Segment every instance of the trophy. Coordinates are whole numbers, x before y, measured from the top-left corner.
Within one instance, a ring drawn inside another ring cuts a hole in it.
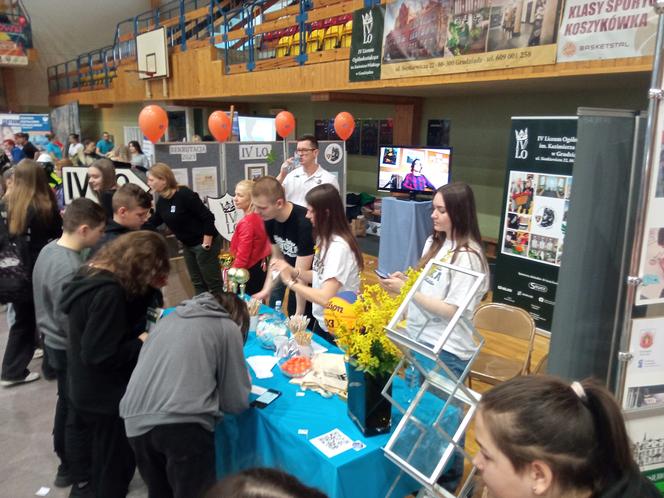
[[[241,298],[244,298],[245,292],[246,283],[250,277],[249,271],[243,268],[231,268],[228,272],[228,279],[232,282],[232,286],[233,292],[237,292],[239,285],[239,294]]]
[[[234,256],[229,252],[223,252],[218,255],[219,262],[222,272],[223,288],[224,292],[228,292],[230,290],[229,279],[229,272],[234,260]]]

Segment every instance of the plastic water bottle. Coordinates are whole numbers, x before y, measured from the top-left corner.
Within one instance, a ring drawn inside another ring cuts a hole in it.
[[[410,404],[415,397],[419,389],[420,385],[419,379],[420,375],[419,372],[413,363],[409,363],[404,372],[404,381],[406,385],[406,402]]]

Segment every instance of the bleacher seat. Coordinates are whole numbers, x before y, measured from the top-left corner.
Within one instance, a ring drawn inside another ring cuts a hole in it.
[[[353,21],[349,20],[344,25],[342,34],[341,38],[341,42],[340,46],[343,47],[348,48],[351,46],[352,34],[352,29]]]
[[[300,54],[300,47],[299,43],[300,39],[300,33],[296,32],[291,38],[290,51],[289,55],[294,56],[296,56]]]
[[[323,44],[323,50],[328,50],[337,48],[339,44],[341,33],[341,27],[337,25],[334,25],[327,28],[324,35]]]
[[[308,33],[307,37],[306,52],[311,53],[320,50],[323,44],[324,34],[324,29],[317,29]]]
[[[290,54],[289,53],[291,42],[291,35],[287,35],[280,38],[277,46],[276,53],[276,57],[284,57]]]

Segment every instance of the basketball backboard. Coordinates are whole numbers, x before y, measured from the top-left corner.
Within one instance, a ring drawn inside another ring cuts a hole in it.
[[[169,64],[167,44],[166,29],[163,27],[155,30],[140,34],[136,37],[137,59],[139,78],[142,79],[165,78],[169,77]]]

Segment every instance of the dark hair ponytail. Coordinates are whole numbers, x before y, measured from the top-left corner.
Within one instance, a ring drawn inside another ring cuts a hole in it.
[[[520,376],[498,385],[483,395],[479,405],[483,420],[498,448],[510,461],[517,472],[534,460],[542,460],[551,467],[556,485],[562,490],[590,490],[593,496],[612,482],[637,470],[620,409],[610,392],[591,379],[571,385],[559,378],[548,376]]]

